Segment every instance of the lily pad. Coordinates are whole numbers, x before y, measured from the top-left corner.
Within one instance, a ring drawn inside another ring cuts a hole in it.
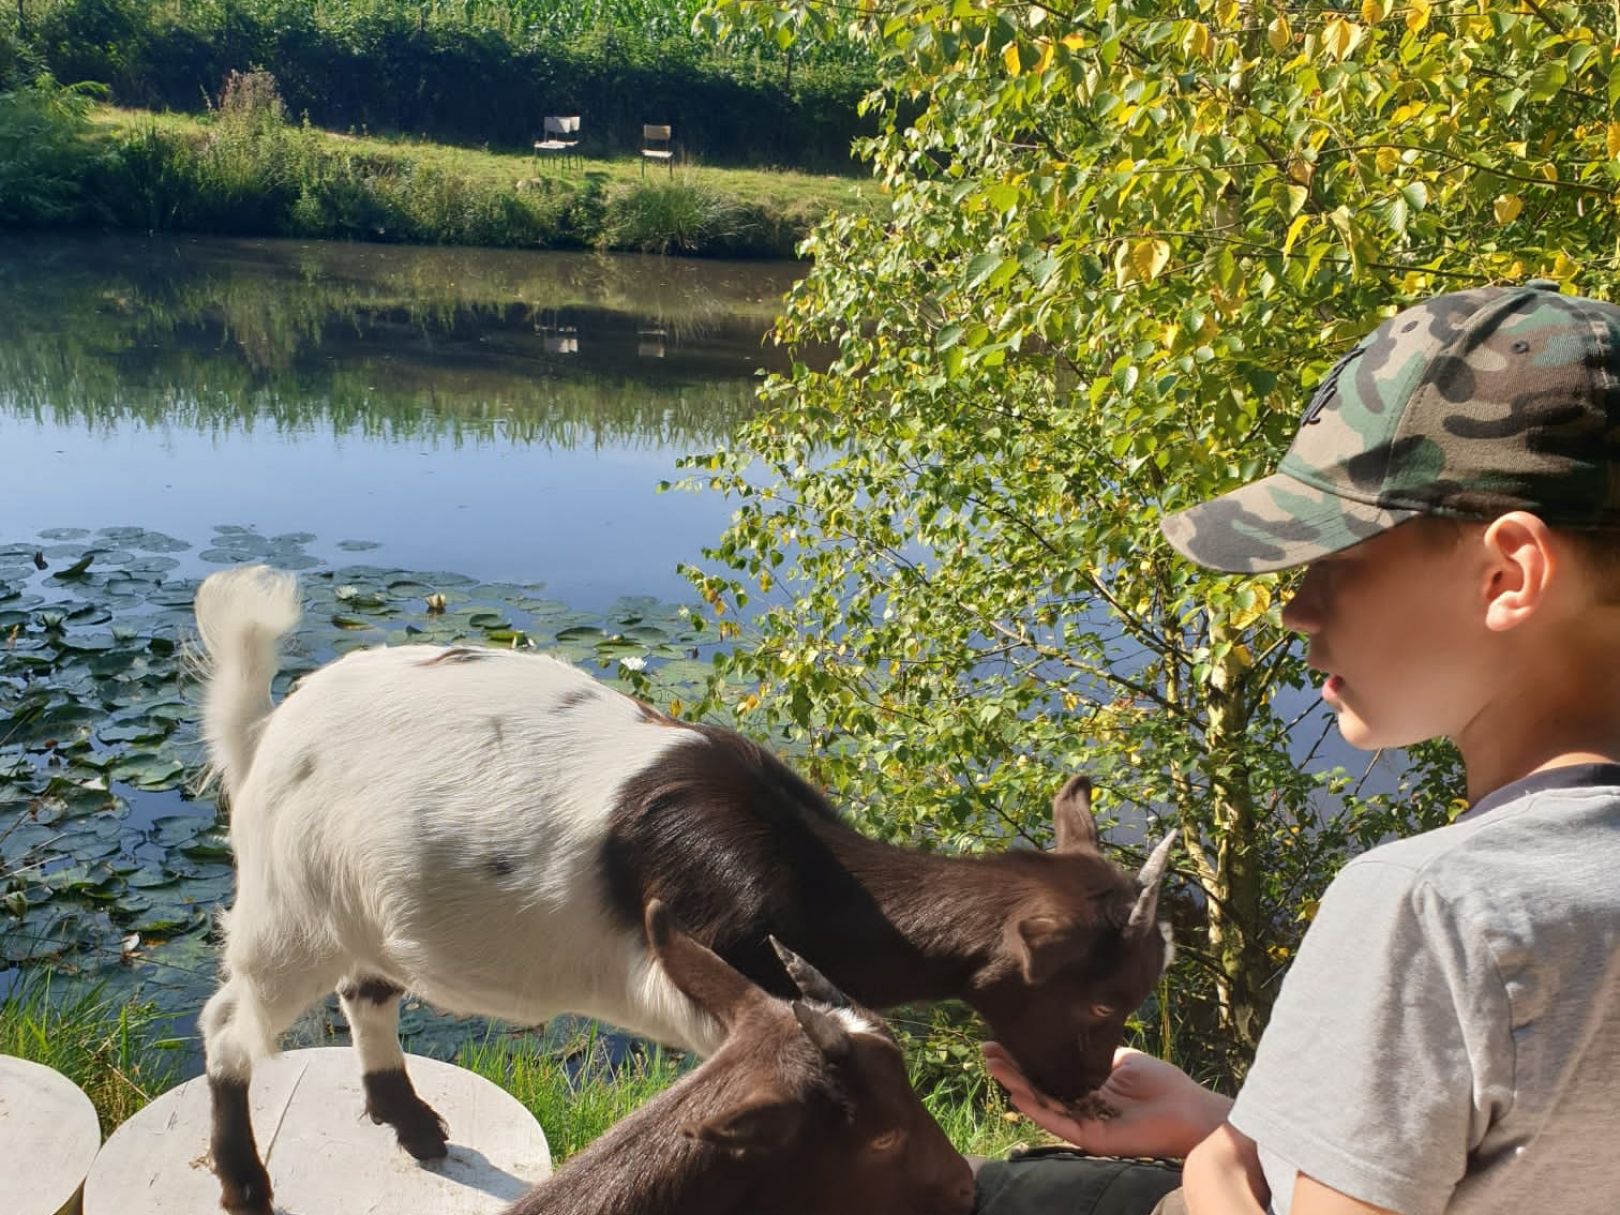
[[[173,756],[151,752],[137,752],[125,756],[112,766],[110,773],[111,779],[145,790],[159,790],[173,787],[178,783],[184,771],[184,764]]]

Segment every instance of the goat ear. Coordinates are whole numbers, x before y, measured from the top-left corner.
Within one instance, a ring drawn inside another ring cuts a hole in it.
[[[834,1016],[813,1008],[801,1001],[794,1001],[791,1006],[794,1014],[807,1036],[827,1060],[838,1063],[849,1055],[851,1048],[849,1035],[843,1024]]]
[[[768,998],[764,992],[713,952],[676,927],[666,906],[661,900],[651,899],[645,907],[645,929],[649,944],[657,960],[676,987],[702,1009],[729,1029],[745,1009]]]
[[[803,1105],[773,1093],[755,1093],[738,1106],[706,1118],[681,1125],[679,1132],[683,1137],[712,1145],[739,1155],[776,1150],[790,1142],[801,1130],[804,1112]]]
[[[1070,778],[1054,798],[1052,804],[1055,833],[1055,851],[1061,853],[1086,852],[1097,853],[1100,848],[1099,836],[1092,810],[1092,783],[1087,776],[1077,775]]]
[[[1050,915],[1038,914],[1021,918],[1008,928],[1008,946],[1018,963],[1025,980],[1032,985],[1044,982],[1060,968],[1070,954],[1068,936],[1061,921]]]

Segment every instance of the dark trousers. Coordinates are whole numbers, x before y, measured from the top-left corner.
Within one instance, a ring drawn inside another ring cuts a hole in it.
[[[1037,1149],[983,1165],[978,1175],[975,1215],[1183,1215],[1179,1167],[1169,1163],[1090,1156],[1062,1149]]]

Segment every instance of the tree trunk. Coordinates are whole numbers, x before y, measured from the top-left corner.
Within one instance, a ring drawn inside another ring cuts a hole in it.
[[[1272,1005],[1262,923],[1262,877],[1258,836],[1260,831],[1248,767],[1242,756],[1253,709],[1249,684],[1250,655],[1239,643],[1240,631],[1215,623],[1210,632],[1211,648],[1231,645],[1231,652],[1214,661],[1207,693],[1208,729],[1208,760],[1216,850],[1207,915],[1210,949],[1221,970],[1217,983],[1221,1028],[1244,1053],[1253,1052]]]

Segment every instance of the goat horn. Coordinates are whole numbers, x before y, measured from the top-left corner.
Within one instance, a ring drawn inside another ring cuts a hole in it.
[[[1126,931],[1126,936],[1134,936],[1151,929],[1155,921],[1161,882],[1168,864],[1169,852],[1179,833],[1173,829],[1153,850],[1140,872],[1137,879],[1142,888],[1130,916]]]
[[[816,969],[784,945],[772,935],[767,938],[802,995],[831,1007],[840,1008],[850,1007],[850,999]]]

